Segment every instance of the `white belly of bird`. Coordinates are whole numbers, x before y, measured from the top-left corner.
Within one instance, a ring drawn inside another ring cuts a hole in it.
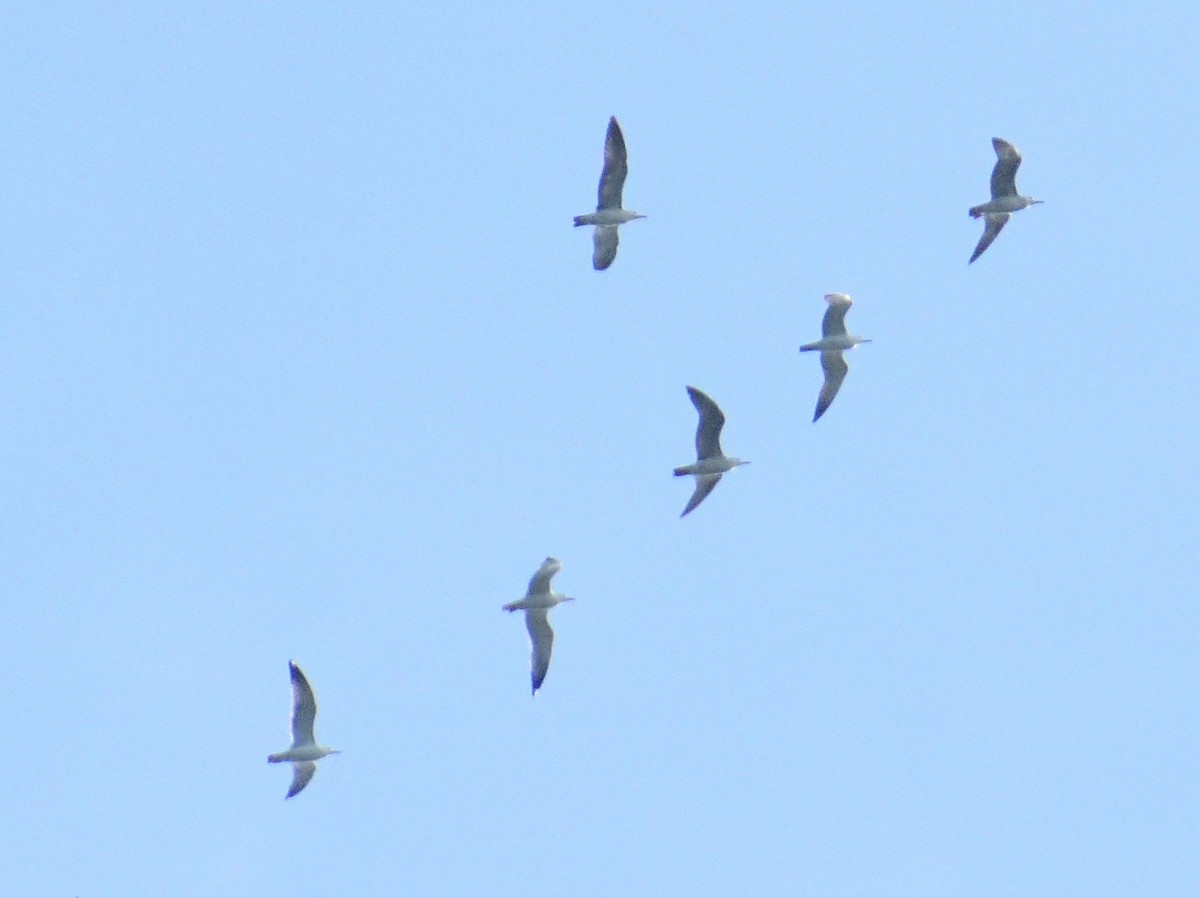
[[[577,217],[580,224],[603,225],[618,225],[626,223],[637,217],[636,213],[621,209],[603,209]]]
[[[322,759],[330,753],[328,749],[316,745],[295,747],[270,756],[269,760],[273,762],[281,762],[288,761],[295,762],[316,761]]]

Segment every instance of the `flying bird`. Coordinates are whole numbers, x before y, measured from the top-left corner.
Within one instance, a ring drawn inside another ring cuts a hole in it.
[[[1000,138],[993,138],[992,143],[997,156],[997,161],[992,171],[990,187],[991,201],[969,208],[969,215],[973,218],[983,217],[985,221],[984,231],[968,263],[974,262],[993,242],[1011,217],[1011,213],[1044,201],[1020,195],[1015,182],[1017,172],[1022,160],[1020,153],[1012,144]]]
[[[304,789],[316,771],[316,761],[328,755],[341,752],[317,744],[314,735],[314,725],[317,708],[314,694],[304,674],[293,662],[289,660],[289,666],[293,699],[293,705],[291,722],[292,736],[292,746],[285,751],[269,755],[268,762],[277,763],[288,761],[293,763],[293,779],[286,798],[290,799]]]
[[[823,336],[820,340],[800,346],[800,352],[819,351],[825,379],[819,395],[813,419],[814,423],[823,415],[835,398],[849,369],[843,355],[844,351],[871,340],[859,336],[848,334],[845,324],[845,317],[852,304],[852,298],[846,294],[832,293],[824,297],[829,306],[824,315],[822,323]]]
[[[554,635],[548,621],[548,610],[564,602],[573,601],[575,597],[565,596],[552,590],[550,581],[562,568],[561,562],[553,557],[547,557],[530,580],[525,597],[503,606],[503,610],[510,612],[524,609],[527,629],[531,645],[531,694],[535,694],[544,681],[550,664]]]
[[[694,491],[680,517],[685,516],[693,510],[711,493],[725,472],[750,462],[724,455],[720,446],[720,435],[726,418],[716,403],[703,392],[688,385],[687,392],[699,415],[699,419],[695,439],[697,459],[696,463],[674,468],[674,476],[694,475],[695,481]]]
[[[610,118],[607,130],[604,153],[604,163],[598,189],[598,200],[595,212],[574,217],[574,226],[594,225],[593,241],[594,245],[593,265],[596,270],[606,270],[616,258],[619,240],[618,229],[620,225],[647,216],[622,208],[622,190],[628,172],[627,153],[622,132],[615,116]]]

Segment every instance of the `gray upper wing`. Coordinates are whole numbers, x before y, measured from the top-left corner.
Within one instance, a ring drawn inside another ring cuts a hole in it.
[[[693,493],[680,517],[685,516],[695,509],[712,491],[723,476],[719,474],[697,475]]]
[[[852,304],[850,297],[843,294],[829,294],[825,297],[829,305],[823,317],[822,332],[824,337],[845,335],[847,333],[845,325],[845,318]]]
[[[289,661],[293,697],[292,728],[293,746],[314,743],[314,725],[317,708],[314,694],[304,674],[293,662]]]
[[[552,579],[562,568],[561,562],[553,557],[547,557],[529,582],[527,592],[529,596],[544,594],[550,592]]]
[[[314,762],[309,761],[307,762],[297,762],[293,763],[293,779],[286,798],[290,799],[304,789],[315,773],[317,764]]]
[[[972,255],[969,260],[969,264],[974,262],[993,242],[1011,217],[1011,213],[987,213],[985,217],[985,227]]]
[[[699,414],[699,418],[695,441],[698,460],[723,455],[720,445],[720,435],[725,422],[724,414],[714,401],[703,392],[688,385],[687,391],[692,402]]]
[[[543,609],[531,609],[526,611],[526,624],[531,643],[531,684],[533,693],[542,685],[547,674],[551,658],[554,636],[548,621],[547,611]]]
[[[1020,153],[1013,145],[1000,138],[992,138],[993,146],[998,158],[992,172],[990,186],[993,199],[1005,196],[1014,196],[1018,194],[1015,182],[1016,174],[1022,160]]]
[[[628,171],[626,147],[621,129],[615,117],[610,118],[606,135],[604,155],[604,164],[599,184],[597,209],[620,209],[622,205],[622,195],[623,187]]]
[[[618,225],[599,225],[594,228],[593,235],[594,250],[593,255],[593,265],[595,270],[605,270],[612,264],[616,257],[619,244]]]
[[[825,379],[819,395],[813,419],[814,424],[824,414],[836,396],[849,369],[841,352],[821,352],[821,359],[822,365],[825,375]]]

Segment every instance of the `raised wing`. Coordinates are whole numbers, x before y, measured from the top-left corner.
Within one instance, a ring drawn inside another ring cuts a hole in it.
[[[819,395],[813,419],[814,423],[821,417],[831,404],[836,396],[849,369],[844,359],[842,352],[821,352],[821,361],[825,376],[824,382]]]
[[[293,662],[289,661],[293,699],[292,722],[292,748],[314,743],[314,725],[317,708],[314,694],[304,674]]]
[[[561,562],[553,557],[547,557],[528,583],[527,596],[541,595],[550,592],[552,579],[562,568]]]
[[[628,171],[626,147],[621,129],[615,117],[610,117],[606,135],[604,155],[604,164],[599,184],[597,210],[622,208],[622,195],[623,187]]]
[[[605,270],[612,264],[616,257],[619,243],[618,225],[601,225],[595,227],[593,233],[594,250],[593,255],[593,265],[595,270]]]
[[[721,479],[722,474],[711,474],[707,475],[697,475],[695,489],[685,508],[681,514],[681,517],[685,516],[697,507],[712,491]]]
[[[822,332],[824,337],[835,336],[842,336],[846,334],[845,317],[852,304],[851,298],[845,294],[832,293],[824,296],[829,305],[824,315],[822,325]]]
[[[687,392],[699,415],[698,424],[695,441],[698,460],[721,456],[720,435],[725,422],[724,414],[714,401],[703,392],[691,386],[687,386]]]
[[[543,609],[526,610],[526,624],[531,644],[531,681],[532,693],[536,693],[544,681],[550,664],[554,635],[548,621],[547,611]]]
[[[998,158],[992,173],[990,187],[993,200],[1004,196],[1017,196],[1018,192],[1015,183],[1016,174],[1022,160],[1020,153],[1013,145],[1000,138],[993,138],[992,143]]]
[[[974,262],[994,241],[1011,217],[1011,213],[986,213],[985,218],[985,226],[984,231],[969,260],[969,264]]]
[[[286,797],[288,799],[293,797],[305,788],[315,773],[317,764],[315,762],[307,761],[293,763],[293,779]]]

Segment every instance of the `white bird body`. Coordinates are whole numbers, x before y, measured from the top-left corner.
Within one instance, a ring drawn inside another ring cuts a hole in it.
[[[824,414],[836,396],[849,369],[843,355],[844,351],[852,349],[871,340],[847,332],[845,325],[845,316],[854,302],[847,294],[832,293],[825,296],[825,300],[829,304],[822,321],[823,336],[820,340],[799,346],[800,352],[819,351],[825,378],[818,399],[813,419],[814,423]]]
[[[527,596],[503,606],[503,610],[510,612],[520,610],[548,610],[566,601],[571,601],[574,597],[564,596],[551,592],[535,595]]]
[[[971,207],[968,214],[973,218],[985,218],[985,229],[969,260],[969,264],[974,262],[991,244],[1010,219],[1012,213],[1044,201],[1021,195],[1016,186],[1015,177],[1022,160],[1018,150],[1010,143],[1000,138],[993,138],[992,142],[997,158],[990,180],[991,199],[987,202]]]
[[[603,169],[599,183],[596,211],[574,217],[574,227],[589,225],[595,226],[593,234],[593,265],[596,270],[605,270],[614,262],[619,244],[619,226],[633,220],[647,217],[642,214],[624,209],[622,197],[623,186],[628,173],[627,152],[622,132],[614,115],[609,122],[606,134]]]
[[[524,597],[501,607],[508,612],[524,610],[531,647],[531,683],[533,695],[540,688],[547,674],[552,652],[554,634],[548,620],[548,610],[564,602],[573,601],[574,597],[562,595],[551,588],[551,581],[563,566],[556,558],[548,556],[531,579]]]
[[[860,336],[845,333],[831,335],[814,342],[802,345],[799,349],[801,352],[810,351],[833,352],[840,352],[854,348],[862,343],[871,341]]]
[[[590,225],[612,226],[624,224],[633,220],[647,217],[641,214],[622,209],[599,209],[595,212],[583,214],[575,217],[575,226]]]
[[[1007,195],[995,198],[985,203],[972,207],[969,211],[970,216],[976,218],[990,214],[1010,213],[1024,209],[1031,205],[1044,202],[1043,201],[1017,195]]]
[[[319,745],[312,744],[293,747],[282,752],[271,754],[267,760],[272,763],[287,762],[303,762],[319,760],[331,754],[339,752]]]
[[[293,780],[286,797],[290,799],[303,790],[316,772],[316,761],[340,751],[319,745],[315,740],[314,729],[317,708],[315,696],[304,674],[293,662],[289,660],[289,667],[293,697],[293,706],[291,723],[292,735],[292,744],[289,749],[268,756],[268,763],[293,762]]]
[[[694,463],[674,468],[674,476],[692,475],[695,479],[694,491],[680,517],[685,516],[693,510],[712,492],[724,473],[750,462],[725,455],[720,446],[720,434],[725,422],[724,414],[714,401],[703,392],[688,385],[687,392],[699,415],[695,441],[698,460]]]
[[[674,476],[695,475],[719,475],[725,473],[742,464],[748,463],[736,458],[721,455],[716,457],[705,458],[691,464],[678,467],[674,469]]]

